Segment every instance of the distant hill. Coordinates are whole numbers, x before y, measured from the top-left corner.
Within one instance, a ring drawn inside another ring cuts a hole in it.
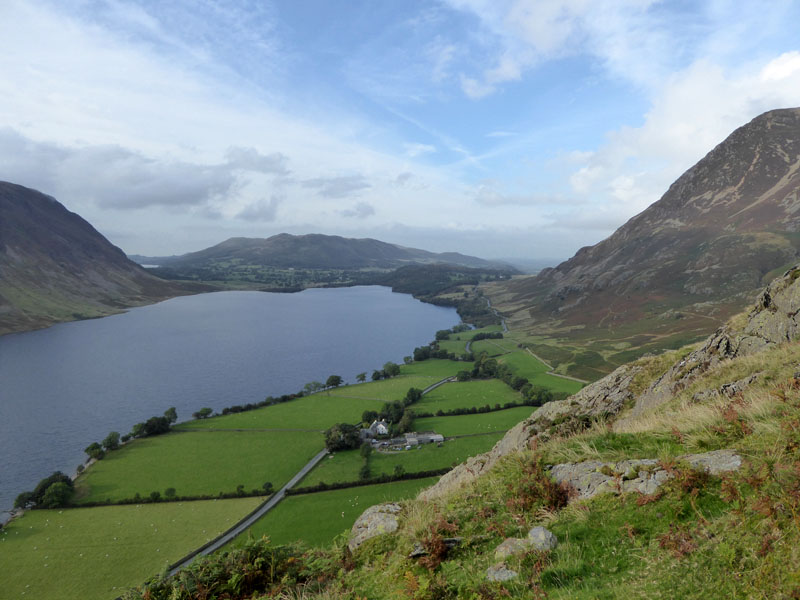
[[[153,277],[127,257],[81,217],[69,211],[53,198],[31,189],[8,182],[0,182],[0,335],[44,327],[57,322],[107,315],[128,307],[147,303],[190,292],[185,287]]]
[[[571,339],[608,339],[638,347],[672,339],[676,342],[699,338],[751,301],[759,288],[800,259],[800,108],[769,111],[739,128],[678,179],[658,201],[620,227],[612,236],[593,246],[582,248],[570,259],[554,268],[543,269],[538,275],[491,285],[488,291],[495,306],[510,317],[510,325],[534,333],[545,333]],[[625,362],[632,357],[622,356],[618,362]]]
[[[439,254],[392,244],[369,238],[356,239],[320,234],[294,235],[283,233],[267,238],[254,238],[234,237],[207,249],[178,256],[164,257],[148,257],[133,254],[130,258],[142,264],[153,264],[174,269],[204,269],[223,263],[231,263],[271,267],[281,269],[326,269],[353,270],[374,268],[391,269],[410,264],[424,264],[443,263],[476,268],[510,268],[506,265],[452,252]]]

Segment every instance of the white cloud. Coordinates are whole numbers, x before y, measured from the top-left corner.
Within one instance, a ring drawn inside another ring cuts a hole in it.
[[[419,143],[405,143],[404,146],[406,155],[413,158],[422,155],[436,152],[436,147],[432,145]]]

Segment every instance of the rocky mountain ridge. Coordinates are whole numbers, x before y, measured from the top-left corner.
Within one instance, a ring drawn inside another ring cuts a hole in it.
[[[143,268],[129,260],[120,249],[113,245],[85,220],[68,210],[55,199],[37,191],[7,182],[0,182],[0,334],[39,328],[58,322],[107,315],[134,306],[192,292],[191,288],[164,281],[148,274]]]
[[[613,235],[593,246],[582,248],[569,260],[534,276],[491,285],[487,288],[495,306],[504,313],[515,328],[538,333],[601,332],[612,337],[620,335],[626,325],[637,322],[639,331],[690,330],[707,333],[731,314],[740,311],[762,286],[800,258],[800,108],[769,111],[739,128],[672,184],[662,198],[619,228]],[[642,327],[648,318],[650,327]]]

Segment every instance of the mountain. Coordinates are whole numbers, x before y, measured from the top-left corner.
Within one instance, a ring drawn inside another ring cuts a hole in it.
[[[44,327],[57,322],[107,315],[129,307],[156,301],[191,292],[188,288],[153,277],[127,257],[81,217],[69,211],[53,198],[34,190],[8,182],[0,182],[0,335]]]
[[[404,247],[369,238],[355,239],[320,234],[294,235],[283,233],[267,238],[251,238],[235,237],[201,251],[170,257],[156,257],[134,256],[130,257],[143,264],[155,264],[173,269],[206,269],[222,263],[234,263],[286,269],[327,269],[352,270],[376,268],[391,269],[414,263],[422,264],[445,263],[468,267],[483,268],[510,268],[506,265],[452,252],[439,254],[417,249]]]
[[[702,337],[753,298],[758,289],[800,257],[800,109],[771,110],[739,128],[672,184],[663,197],[598,244],[580,249],[572,258],[535,276],[490,285],[487,291],[495,306],[508,317],[511,326],[528,332],[585,341],[606,338],[622,346],[644,347],[669,340],[679,343]],[[606,373],[613,365],[604,365]]]

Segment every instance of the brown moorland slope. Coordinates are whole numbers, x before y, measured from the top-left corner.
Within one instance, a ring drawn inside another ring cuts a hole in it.
[[[768,111],[739,128],[672,184],[662,198],[619,228],[614,234],[594,246],[582,248],[570,260],[531,276],[488,285],[486,291],[496,308],[506,315],[511,327],[531,335],[542,335],[577,345],[598,344],[625,350],[616,359],[607,351],[595,365],[598,375],[634,357],[635,352],[679,345],[703,337],[753,299],[760,287],[800,258],[800,108]]]

